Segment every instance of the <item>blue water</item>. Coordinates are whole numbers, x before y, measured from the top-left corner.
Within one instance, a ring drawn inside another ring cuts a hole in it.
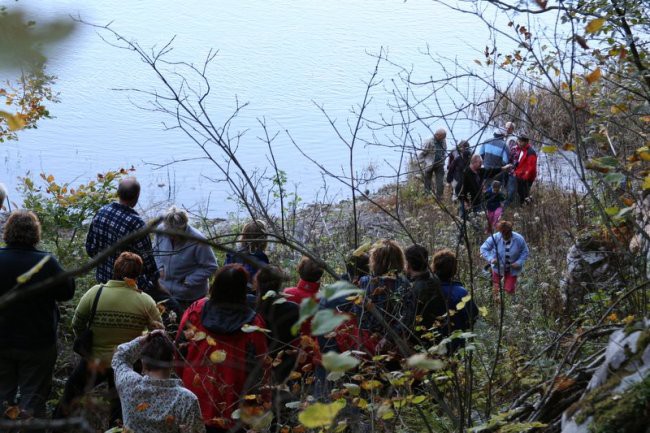
[[[208,73],[213,92],[207,103],[211,118],[220,125],[232,112],[237,103],[250,103],[231,124],[230,135],[243,131],[236,153],[251,173],[270,175],[269,153],[259,121],[264,118],[271,135],[280,132],[272,144],[278,166],[287,173],[288,187],[306,201],[323,196],[325,178],[331,199],[347,195],[338,182],[323,176],[318,168],[297,152],[285,129],[309,155],[335,174],[349,174],[347,148],[315,104],[323,105],[347,140],[351,137],[347,122],[354,126],[355,118],[349,111],[360,104],[376,60],[371,54],[385,50],[390,60],[413,70],[415,79],[440,78],[443,72],[434,60],[456,59],[462,64],[472,64],[480,55],[488,33],[471,15],[457,14],[431,1],[362,0],[306,1],[194,1],[176,2],[149,0],[125,2],[56,0],[26,4],[37,22],[71,14],[100,25],[112,22],[111,27],[144,48],[159,47],[176,35],[168,60],[200,63],[211,48],[219,51]],[[132,52],[111,47],[98,36],[108,34],[82,24],[71,38],[51,51],[49,71],[59,77],[55,87],[62,102],[48,105],[54,119],[41,121],[37,130],[21,131],[19,141],[1,145],[5,171],[1,180],[14,190],[17,176],[44,171],[72,184],[89,179],[101,171],[134,165],[144,188],[141,203],[145,208],[169,199],[194,211],[204,211],[215,217],[238,211],[227,184],[217,181],[220,175],[212,163],[204,160],[180,162],[158,169],[158,165],[202,156],[199,146],[178,130],[165,130],[175,120],[159,112],[141,110],[152,99],[136,92],[113,89],[138,89],[152,91],[162,88],[153,71]],[[391,176],[403,156],[393,145],[401,143],[401,131],[375,130],[364,124],[355,151],[357,176],[371,166],[377,176]],[[372,90],[367,115],[371,120],[396,119],[390,108],[397,68],[385,62],[380,65],[379,79],[384,81]],[[413,143],[429,135],[444,123],[432,120],[411,124]],[[434,115],[451,108],[453,99],[440,92],[440,107],[431,99],[427,104]],[[473,133],[469,123],[459,120],[452,130],[459,139]],[[371,190],[386,181],[385,177],[367,185]],[[223,157],[215,151],[218,162]],[[432,58],[423,53],[428,49]]]

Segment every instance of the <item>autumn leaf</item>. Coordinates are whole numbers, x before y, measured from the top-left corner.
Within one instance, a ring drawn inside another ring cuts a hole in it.
[[[598,18],[589,22],[585,28],[586,33],[595,33],[600,30],[603,26],[605,24],[606,20],[605,18]]]
[[[482,317],[486,317],[488,314],[488,309],[484,306],[480,307],[479,308],[479,312]]]
[[[146,402],[143,402],[139,404],[135,408],[137,412],[141,412],[144,411],[150,407],[150,404]]]
[[[370,381],[365,381],[361,383],[361,387],[365,390],[371,390],[376,389],[382,387],[382,383],[380,381],[376,380],[368,380]]]
[[[589,49],[588,43],[587,42],[583,37],[579,35],[575,35],[574,40],[579,44],[581,48],[586,49],[584,50]]]
[[[10,131],[16,131],[21,129],[25,127],[25,122],[23,118],[18,114],[12,114],[5,111],[0,110],[0,117],[5,119],[7,123],[8,127]]]
[[[206,339],[206,335],[207,336],[205,332],[199,331],[200,332],[197,332],[192,336],[191,340],[197,342]]]
[[[585,78],[588,84],[592,84],[600,79],[602,75],[600,68],[596,68],[594,71],[585,76]]]
[[[247,333],[260,332],[267,333],[271,332],[270,330],[253,325],[245,324],[241,327],[241,331]]]
[[[545,145],[541,147],[541,151],[544,153],[552,154],[558,151],[558,147],[557,146],[549,145]]]
[[[209,346],[216,346],[217,342],[216,341],[213,337],[209,336],[206,336],[206,342],[207,342]]]
[[[570,143],[565,143],[562,148],[565,151],[574,151],[576,150],[576,146],[574,144]]]
[[[171,426],[173,425],[175,421],[175,417],[172,415],[167,415],[165,418],[165,424],[169,426]]]
[[[543,10],[545,10],[547,6],[547,0],[535,0],[536,4]]]
[[[299,414],[298,418],[301,424],[308,428],[316,428],[329,427],[333,422],[339,412],[346,406],[346,402],[343,400],[338,400],[329,404],[321,403],[316,403],[308,407]]]
[[[19,406],[15,405],[13,406],[8,406],[4,413],[5,417],[6,417],[11,420],[16,420],[20,414],[20,410]]]
[[[215,350],[210,354],[209,358],[212,363],[217,364],[222,363],[226,360],[227,354],[225,351],[221,350]]]
[[[650,175],[647,175],[644,179],[642,186],[642,189],[645,190],[646,190],[650,189]]]

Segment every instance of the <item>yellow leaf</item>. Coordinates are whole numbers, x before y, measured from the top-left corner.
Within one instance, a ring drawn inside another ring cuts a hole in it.
[[[650,189],[650,175],[647,175],[644,179],[643,185],[642,186],[643,190],[647,190]]]
[[[10,131],[15,131],[24,128],[25,122],[22,117],[18,114],[14,115],[5,111],[0,110],[0,117],[4,118],[6,121]]]
[[[193,341],[200,341],[206,339],[206,333],[201,331],[197,332],[196,332],[191,339]]]
[[[650,148],[646,146],[640,148],[636,151],[642,161],[650,161]]]
[[[480,307],[479,308],[479,312],[482,317],[486,317],[488,313],[488,309],[484,306]]]
[[[42,259],[34,266],[26,272],[19,276],[16,279],[19,284],[23,284],[27,282],[36,274],[42,269],[46,262],[48,262],[51,256],[47,255]]]
[[[633,315],[627,315],[623,320],[624,324],[629,326],[630,324],[634,322],[635,319]]]
[[[462,301],[457,304],[456,303],[455,309],[458,311],[462,310],[465,306],[466,303],[461,300]]]
[[[597,81],[601,78],[602,74],[600,68],[596,68],[594,71],[585,76],[585,78],[588,84],[591,84]]]
[[[640,119],[641,121],[646,122],[650,122],[650,115],[645,115],[647,116],[642,116]]]
[[[558,151],[558,147],[553,145],[545,145],[541,147],[541,151],[544,153],[554,153]]]
[[[209,336],[206,336],[206,342],[211,346],[216,346],[217,342],[216,341],[213,337]]]
[[[227,355],[225,351],[221,350],[215,350],[210,354],[209,358],[212,363],[217,364],[221,363],[225,361]]]
[[[332,423],[339,412],[345,407],[346,403],[344,400],[338,400],[330,404],[316,403],[308,407],[299,414],[298,418],[301,424],[308,428],[314,428],[329,427]]]
[[[532,105],[536,105],[538,101],[537,97],[535,95],[531,95],[529,99],[529,103]]]
[[[357,406],[358,407],[363,410],[367,409],[368,405],[368,401],[362,398],[359,398],[356,404]]]
[[[562,148],[565,151],[574,151],[576,150],[576,146],[574,144],[570,143],[565,143]]]
[[[601,29],[605,23],[605,18],[598,18],[589,22],[585,28],[586,33],[594,33]]]
[[[368,380],[370,381],[366,381],[361,384],[361,387],[366,390],[371,390],[382,387],[382,383],[377,380]]]
[[[613,114],[617,114],[626,112],[627,110],[627,106],[624,104],[615,104],[617,105],[613,105],[610,109],[610,112]]]

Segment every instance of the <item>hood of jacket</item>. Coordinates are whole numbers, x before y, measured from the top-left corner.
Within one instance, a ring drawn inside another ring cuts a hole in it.
[[[212,333],[221,334],[231,334],[240,331],[243,325],[252,322],[257,313],[247,305],[229,304],[215,304],[208,301],[204,305],[201,318],[201,322],[204,327]]]

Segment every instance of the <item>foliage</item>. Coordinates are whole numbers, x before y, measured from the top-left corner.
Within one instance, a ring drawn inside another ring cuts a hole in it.
[[[92,180],[74,187],[68,183],[60,183],[50,174],[41,173],[39,179],[35,180],[28,175],[20,179],[21,183],[19,189],[24,199],[23,207],[36,213],[41,223],[44,241],[48,244],[48,248],[52,247],[55,255],[64,265],[73,264],[85,254],[81,245],[81,237],[85,232],[84,224],[103,206],[113,201],[116,197],[117,184],[120,178],[135,170],[131,168],[97,174],[96,180]]]

